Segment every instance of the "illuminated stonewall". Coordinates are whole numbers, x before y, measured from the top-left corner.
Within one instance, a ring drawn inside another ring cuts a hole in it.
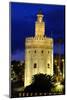
[[[25,87],[31,84],[32,83],[32,79],[33,75],[38,74],[40,73],[49,75],[53,75],[53,39],[48,37],[46,37],[45,32],[45,22],[43,20],[44,15],[40,12],[37,14],[37,21],[35,23],[35,35],[34,37],[30,37],[26,38],[25,45],[25,68],[24,83],[24,87]]]

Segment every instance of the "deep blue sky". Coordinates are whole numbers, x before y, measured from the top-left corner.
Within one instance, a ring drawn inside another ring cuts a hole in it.
[[[58,42],[60,38],[62,42],[60,46],[60,53],[63,54],[64,54],[64,45],[65,39],[64,41],[65,35],[64,36],[65,32],[65,6],[56,5],[52,5],[38,4],[22,3],[11,2],[10,5],[10,15],[11,21],[10,19],[11,23],[11,59],[14,60],[12,59],[19,60],[23,60],[24,58],[25,41],[25,38],[30,36],[34,36],[35,34],[35,26],[36,16],[39,10],[41,9],[44,15],[44,19],[46,26],[46,36],[51,37],[54,39],[54,54],[57,54],[59,52],[58,47],[59,49],[59,45]]]

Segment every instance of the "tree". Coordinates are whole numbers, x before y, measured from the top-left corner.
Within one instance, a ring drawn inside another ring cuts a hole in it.
[[[25,64],[23,63],[21,66],[20,61],[12,61],[11,63],[13,66],[13,70],[18,77],[18,79],[22,79],[22,75],[24,74],[24,68]]]
[[[38,74],[34,75],[33,81],[31,85],[27,86],[24,91],[27,92],[33,92],[31,93],[38,92],[36,93],[43,92],[47,93],[51,92],[51,89],[53,85],[52,82],[52,77],[48,75],[44,74],[46,75],[42,74]]]

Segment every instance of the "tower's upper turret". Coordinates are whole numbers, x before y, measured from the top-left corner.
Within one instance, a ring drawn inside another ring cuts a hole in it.
[[[45,32],[45,22],[43,20],[44,15],[43,15],[41,11],[39,11],[39,13],[37,15],[37,21],[35,23],[35,36],[39,37],[43,37]]]

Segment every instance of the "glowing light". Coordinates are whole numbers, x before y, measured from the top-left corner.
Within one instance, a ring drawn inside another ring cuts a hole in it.
[[[62,91],[64,87],[61,83],[60,85],[60,82],[56,82],[58,83],[55,83],[55,87],[56,85],[55,89],[56,91],[61,92],[62,92]]]

